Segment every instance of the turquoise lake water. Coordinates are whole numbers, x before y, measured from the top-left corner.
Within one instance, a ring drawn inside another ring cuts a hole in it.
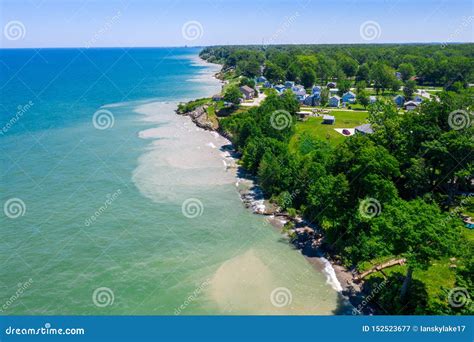
[[[3,314],[84,314],[103,315],[120,314],[334,314],[340,304],[338,294],[328,283],[327,275],[317,271],[261,216],[255,215],[243,207],[236,189],[236,176],[224,166],[229,159],[221,147],[229,142],[214,134],[196,128],[189,119],[174,114],[177,102],[210,95],[219,91],[220,83],[210,77],[219,68],[202,63],[197,57],[199,49],[84,49],[0,50],[1,201],[2,205],[0,252],[0,309]]]

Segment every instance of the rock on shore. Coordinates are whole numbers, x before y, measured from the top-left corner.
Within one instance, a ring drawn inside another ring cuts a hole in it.
[[[204,105],[196,107],[194,110],[188,112],[182,113],[177,113],[181,115],[189,116],[194,123],[199,127],[207,130],[211,130],[215,131],[218,130],[218,125],[217,121],[214,121],[209,118],[207,111],[208,106]]]

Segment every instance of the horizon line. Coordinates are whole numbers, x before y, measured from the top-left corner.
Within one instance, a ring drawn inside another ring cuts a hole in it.
[[[222,46],[238,46],[243,47],[247,46],[251,47],[260,46],[265,48],[267,47],[290,46],[317,46],[340,45],[356,45],[360,46],[379,45],[451,45],[470,44],[474,44],[474,42],[451,42],[433,41],[431,42],[397,42],[375,43],[292,43],[270,44],[221,44],[199,45],[187,46],[189,45],[150,46],[97,46],[93,47],[81,46],[72,46],[56,47],[52,46],[44,47],[0,47],[0,50],[41,49],[83,49],[87,50],[96,49],[123,49],[144,48],[148,49],[157,48],[200,48]]]

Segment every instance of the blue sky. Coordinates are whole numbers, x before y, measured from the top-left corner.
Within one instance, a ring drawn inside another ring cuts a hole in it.
[[[401,42],[473,42],[474,28],[473,2],[469,0],[267,0],[0,0],[1,47],[65,47],[164,46],[236,44],[323,43],[378,43]]]

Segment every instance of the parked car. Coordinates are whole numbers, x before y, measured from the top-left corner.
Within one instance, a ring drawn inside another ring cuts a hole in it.
[[[347,129],[343,129],[342,131],[343,135],[350,135],[351,134],[349,130]]]

